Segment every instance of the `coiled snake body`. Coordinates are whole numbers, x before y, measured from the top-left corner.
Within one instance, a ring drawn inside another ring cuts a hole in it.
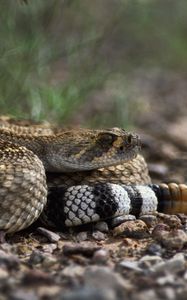
[[[90,130],[86,129],[68,130],[54,130],[37,126],[25,126],[4,122],[0,124],[0,230],[6,233],[18,231],[29,226],[42,214],[42,219],[48,224],[60,228],[64,226],[74,226],[107,218],[122,214],[134,213],[137,217],[141,213],[153,212],[157,210],[167,212],[185,212],[185,201],[187,197],[187,186],[174,184],[166,185],[152,185],[148,173],[147,166],[142,156],[138,154],[140,143],[139,137],[122,129],[116,128],[105,130]]]

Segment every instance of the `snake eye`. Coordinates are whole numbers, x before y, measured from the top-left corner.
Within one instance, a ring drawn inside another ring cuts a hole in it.
[[[113,143],[113,136],[111,134],[105,133],[103,133],[99,136],[101,137],[100,140],[102,143],[111,144]]]
[[[132,134],[129,134],[127,137],[127,143],[129,144],[133,143],[132,142],[133,137]]]

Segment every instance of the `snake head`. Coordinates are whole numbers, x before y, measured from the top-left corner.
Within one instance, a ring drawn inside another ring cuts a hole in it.
[[[140,138],[135,134],[131,133],[119,128],[110,128],[112,129],[100,130],[96,130],[82,129],[66,131],[56,136],[55,139],[48,144],[45,149],[44,164],[48,171],[57,172],[69,172],[95,169],[123,163],[132,159],[136,156],[140,149]]]

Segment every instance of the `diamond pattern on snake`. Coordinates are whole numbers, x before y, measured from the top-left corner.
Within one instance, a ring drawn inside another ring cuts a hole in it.
[[[183,184],[164,184],[156,185],[151,183],[146,162],[139,152],[141,143],[138,135],[119,128],[94,130],[90,129],[74,129],[54,128],[49,124],[34,124],[28,121],[18,121],[2,116],[0,120],[0,230],[6,233],[16,232],[27,227],[40,217],[45,224],[62,230],[66,226],[70,227],[106,219],[125,214],[133,214],[137,216],[148,213],[160,212],[173,213],[180,212],[187,213],[186,205],[187,197],[187,186]]]

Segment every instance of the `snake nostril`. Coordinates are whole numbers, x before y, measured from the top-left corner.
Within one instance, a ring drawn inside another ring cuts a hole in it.
[[[127,137],[126,141],[128,145],[141,147],[141,141],[138,135],[131,134],[130,133]]]

